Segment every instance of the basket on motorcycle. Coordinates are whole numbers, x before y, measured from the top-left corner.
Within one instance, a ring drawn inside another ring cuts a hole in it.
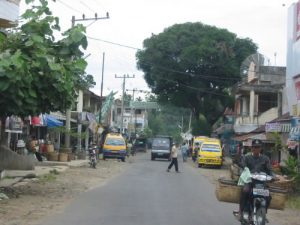
[[[223,179],[225,178],[219,178],[218,181],[215,194],[218,200],[223,202],[238,203],[239,203],[241,188],[241,186],[237,186],[237,182],[233,180]]]
[[[240,200],[241,186],[237,186],[237,182],[235,181],[222,178],[221,177],[218,181],[215,193],[218,200],[224,202],[235,203],[239,203]],[[270,194],[272,198],[271,203],[269,208],[272,209],[283,210],[285,206],[285,203],[287,199],[287,191],[282,189],[274,188],[270,188]]]
[[[293,186],[294,182],[294,179],[287,179],[283,176],[281,176],[277,175],[277,177],[280,179],[277,181],[275,181],[268,184],[269,188],[274,189],[280,189],[285,190],[289,192],[292,191]]]
[[[286,199],[287,201],[288,192],[287,190],[276,188],[270,188],[270,194],[272,198],[269,209],[270,208],[271,209],[283,210],[285,207]]]

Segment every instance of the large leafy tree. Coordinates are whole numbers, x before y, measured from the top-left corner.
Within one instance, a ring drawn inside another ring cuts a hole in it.
[[[86,62],[82,57],[83,55],[82,49],[87,48],[87,39],[85,35],[85,28],[81,25],[77,25],[65,32],[61,33],[62,38],[56,41],[55,32],[60,33],[59,19],[53,16],[49,8],[46,0],[39,0],[38,4],[34,5],[22,15],[22,25],[12,31],[8,31],[5,38],[0,38],[0,116],[3,122],[7,116],[14,115],[21,116],[36,115],[47,112],[60,110],[62,111],[71,106],[76,98],[76,90],[79,88],[88,87],[93,84],[92,76],[85,74]],[[26,0],[26,3],[31,3],[35,0]]]
[[[157,96],[160,102],[169,102],[181,107],[187,107],[193,110],[195,118],[199,120],[201,114],[205,116],[208,123],[213,124],[223,112],[225,106],[233,105],[233,99],[230,95],[230,89],[236,82],[240,80],[240,66],[243,60],[249,55],[257,51],[257,47],[249,38],[243,39],[239,38],[234,34],[226,30],[200,23],[187,23],[183,24],[176,24],[166,29],[161,33],[157,35],[153,35],[144,41],[144,48],[136,53],[138,68],[144,72],[145,79],[148,85]]]

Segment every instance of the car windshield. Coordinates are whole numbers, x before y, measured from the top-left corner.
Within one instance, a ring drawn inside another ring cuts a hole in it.
[[[170,145],[170,140],[166,138],[155,138],[153,141],[152,146],[159,147],[169,147]]]
[[[221,150],[220,146],[216,144],[203,144],[201,150],[201,151],[210,152],[220,152]]]
[[[124,140],[117,138],[107,138],[105,143],[106,145],[121,146],[125,145],[125,144]]]
[[[146,144],[146,140],[136,140],[135,145],[140,146],[142,146]]]
[[[199,141],[195,141],[195,146],[198,146],[196,145],[200,146],[203,141],[201,141],[197,140]]]

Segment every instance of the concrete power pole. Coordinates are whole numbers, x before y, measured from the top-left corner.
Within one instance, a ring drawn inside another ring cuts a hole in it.
[[[128,75],[119,76],[115,75],[115,78],[122,78],[123,80],[122,95],[122,101],[121,116],[121,134],[123,131],[123,126],[124,110],[124,104],[125,88],[125,83],[127,78],[135,78],[135,75],[130,76],[127,74]]]
[[[70,140],[71,116],[71,108],[70,108],[66,110],[66,132],[67,130],[65,137],[65,147],[68,149],[70,149]],[[76,22],[81,21],[88,21],[92,20],[96,21],[102,19],[109,19],[109,13],[107,12],[105,17],[98,17],[96,12],[95,17],[91,18],[85,18],[85,16],[83,13],[82,19],[76,19],[75,16],[72,16],[72,21],[71,19],[72,24],[72,28],[74,27]]]
[[[132,105],[131,108],[131,115],[130,122],[132,126],[133,124],[133,114],[135,113],[135,109]],[[126,91],[132,91],[133,93],[132,98],[132,102],[134,102],[135,91],[136,93],[137,89],[135,88],[131,90],[126,89]],[[130,136],[131,138],[132,129],[130,129]],[[135,123],[133,127],[134,127],[135,130]]]

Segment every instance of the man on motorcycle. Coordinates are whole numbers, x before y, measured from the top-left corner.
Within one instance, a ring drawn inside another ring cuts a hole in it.
[[[255,173],[264,172],[269,175],[274,177],[275,176],[273,172],[272,173],[272,168],[270,163],[270,159],[265,155],[264,156],[261,152],[262,148],[262,141],[257,139],[253,139],[255,140],[252,140],[251,153],[244,156],[241,161],[240,166],[243,168],[248,167],[251,173]],[[239,211],[239,217],[241,220],[245,204],[246,204],[249,198],[251,189],[251,183],[245,183],[242,189],[240,198]],[[271,199],[268,200],[267,207],[268,207]]]

